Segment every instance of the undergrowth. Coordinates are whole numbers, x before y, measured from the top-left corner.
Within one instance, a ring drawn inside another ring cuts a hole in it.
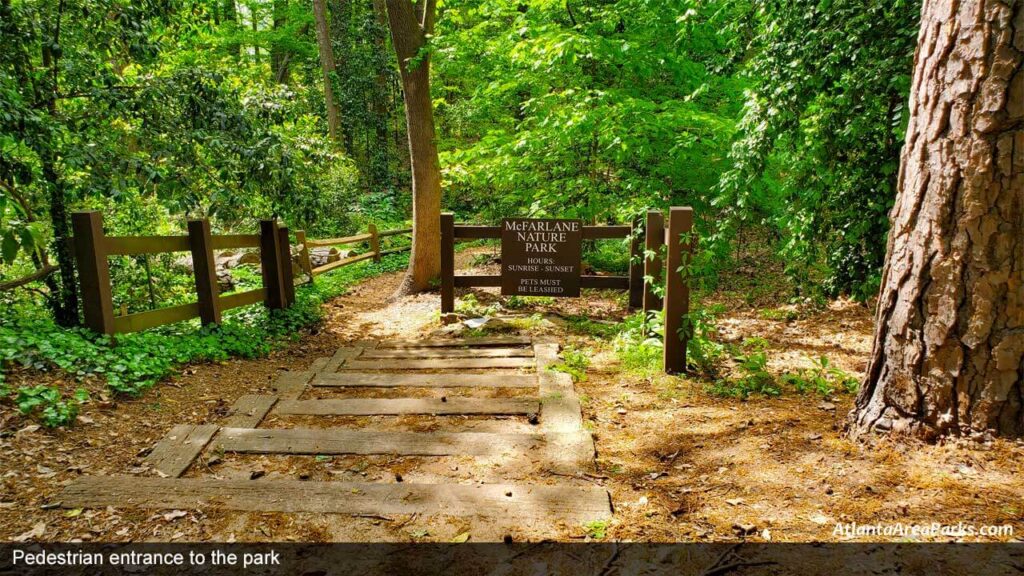
[[[227,311],[220,326],[199,327],[198,320],[160,327],[142,332],[117,336],[116,341],[82,328],[61,328],[49,319],[44,311],[28,305],[6,307],[0,314],[0,365],[5,371],[14,364],[38,370],[60,369],[76,381],[89,377],[103,378],[111,392],[133,396],[141,394],[184,364],[226,360],[233,357],[252,358],[265,356],[273,349],[298,338],[301,330],[319,323],[323,318],[322,304],[327,300],[345,293],[349,287],[363,279],[404,268],[408,261],[407,253],[386,256],[380,263],[368,263],[342,268],[317,278],[315,283],[296,287],[296,303],[286,310],[270,311],[258,304]],[[22,413],[37,416],[47,427],[71,424],[77,415],[78,406],[88,398],[80,388],[69,396],[56,386],[21,387],[15,391],[5,384],[0,371],[0,395],[6,401],[13,401]]]

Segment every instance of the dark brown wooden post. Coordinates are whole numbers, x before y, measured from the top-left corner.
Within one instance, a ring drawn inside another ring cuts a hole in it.
[[[295,303],[294,268],[291,256],[289,236],[289,228],[285,226],[278,227],[280,258],[280,267],[285,299],[284,307],[289,307]]]
[[[110,278],[103,229],[103,220],[101,212],[74,212],[72,218],[74,244],[85,322],[87,327],[97,333],[111,335],[115,332]]]
[[[645,256],[644,261],[644,276],[650,278],[650,282],[656,283],[662,280],[662,267],[661,249],[664,244],[665,237],[664,226],[664,217],[660,211],[649,211],[646,216],[645,239],[645,251],[654,254],[649,258]],[[662,309],[662,300],[653,289],[653,284],[648,284],[644,292],[642,305],[645,315],[658,310]]]
[[[689,277],[686,269],[690,261],[691,240],[682,238],[691,234],[693,223],[693,210],[689,207],[672,207],[670,210],[667,243],[667,267],[664,310],[664,371],[669,374],[686,372],[686,348],[688,337],[687,315],[689,314]]]
[[[221,323],[221,312],[219,304],[219,288],[217,279],[216,264],[212,246],[212,237],[209,219],[189,220],[187,226],[193,266],[200,318],[203,325]]]
[[[263,283],[266,292],[265,299],[265,305],[270,309],[282,309],[286,307],[286,299],[283,280],[280,267],[280,238],[278,232],[278,225],[276,220],[261,220],[260,225],[260,252]]]
[[[631,310],[641,308],[643,303],[644,286],[643,275],[644,266],[643,255],[643,245],[640,234],[642,229],[641,219],[638,217],[633,221],[631,229],[630,255],[629,278],[629,293],[628,306]]]
[[[454,216],[450,213],[443,213],[440,217],[440,229],[441,239],[440,246],[441,252],[440,256],[441,270],[441,313],[445,314],[454,312]]]
[[[375,224],[371,223],[368,226],[368,233],[371,234],[370,245],[370,251],[374,254],[373,261],[376,262],[380,262],[381,258],[380,253],[380,241],[377,228]]]

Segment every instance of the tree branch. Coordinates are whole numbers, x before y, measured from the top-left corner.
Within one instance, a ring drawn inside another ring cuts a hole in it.
[[[45,278],[54,272],[58,270],[58,267],[51,265],[46,265],[41,269],[33,273],[18,279],[0,283],[0,292],[8,291]]]

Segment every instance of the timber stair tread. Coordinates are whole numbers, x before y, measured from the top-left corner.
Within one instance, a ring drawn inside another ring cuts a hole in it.
[[[456,358],[394,359],[359,359],[349,360],[337,368],[341,371],[356,370],[360,371],[373,370],[437,370],[450,369],[455,370],[497,368],[534,368],[535,360],[531,357],[497,357],[495,358]]]
[[[419,432],[356,430],[340,428],[294,428],[276,429],[254,428],[222,428],[212,444],[218,451],[243,453],[328,455],[353,454],[383,454],[399,456],[445,456],[456,455],[493,456],[512,451],[543,451],[549,449],[560,452],[570,451],[593,454],[593,440],[588,432],[540,433],[457,432]]]
[[[348,398],[340,399],[284,400],[277,404],[275,415],[393,415],[414,414],[437,415],[498,415],[535,414],[539,412],[540,404],[539,399],[517,398],[492,398],[488,399],[474,398]]]
[[[315,387],[443,387],[516,388],[538,388],[537,376],[533,374],[493,374],[411,373],[385,374],[366,371],[347,371],[343,373],[331,374],[318,374],[311,380],[311,385]]]
[[[117,506],[131,506],[155,509],[192,509],[204,507],[257,512],[368,514],[407,514],[493,517],[507,519],[556,520],[583,522],[607,519],[612,513],[608,493],[602,488],[589,486],[493,484],[441,484],[324,482],[292,480],[221,480],[205,478],[160,478],[129,476],[82,476],[66,486],[61,495],[61,506],[67,508]]]

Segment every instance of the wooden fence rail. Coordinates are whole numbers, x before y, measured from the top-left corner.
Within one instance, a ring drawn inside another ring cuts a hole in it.
[[[298,231],[297,240],[302,247],[300,251],[300,258],[301,266],[306,273],[311,278],[344,266],[371,259],[378,263],[383,255],[408,251],[412,246],[405,246],[381,251],[381,238],[412,233],[412,228],[406,228],[379,232],[372,222],[368,227],[367,233],[345,237],[324,239],[307,239],[304,231]],[[318,267],[314,268],[311,261],[310,248],[317,247],[331,247],[352,244],[365,243],[369,244],[368,252],[343,258],[334,262],[329,262]]]
[[[284,309],[295,303],[295,289],[288,229],[276,220],[262,220],[259,234],[213,235],[207,219],[189,220],[186,236],[105,236],[101,212],[75,212],[72,216],[75,250],[85,323],[92,331],[109,335],[139,331],[158,326],[200,317],[203,325],[220,323],[225,310],[262,302],[270,309]],[[196,295],[195,302],[119,316],[114,315],[112,291],[108,260],[110,256],[149,255],[175,252],[191,252]],[[368,233],[347,238],[308,240],[304,231],[296,232],[300,266],[310,278],[345,265],[410,249],[405,247],[381,251],[379,238],[410,233],[411,229],[393,230],[379,233],[371,223]],[[224,295],[219,292],[214,251],[218,250],[259,248],[262,284],[260,288]],[[369,253],[340,260],[318,268],[311,267],[309,248],[317,246],[330,246],[369,240],[371,249]]]

